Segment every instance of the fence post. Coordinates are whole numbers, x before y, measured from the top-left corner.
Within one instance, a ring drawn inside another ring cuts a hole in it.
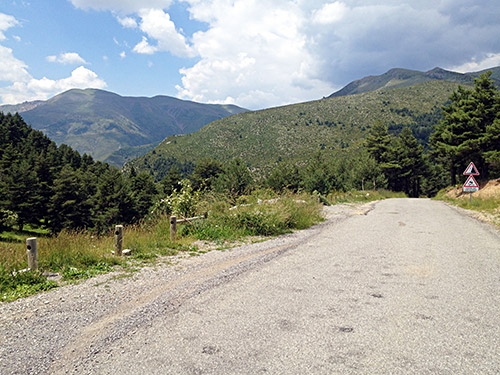
[[[34,271],[38,269],[38,264],[37,243],[37,238],[33,237],[32,238],[28,238],[26,241],[27,249],[28,269]]]
[[[123,225],[116,225],[115,228],[115,255],[120,256],[122,256],[123,235]]]
[[[177,227],[177,221],[176,216],[171,216],[170,221],[170,239],[172,242],[176,241]]]

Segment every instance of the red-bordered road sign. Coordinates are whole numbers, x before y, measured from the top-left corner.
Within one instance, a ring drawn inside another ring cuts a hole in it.
[[[466,192],[474,192],[479,190],[479,186],[477,182],[473,176],[471,175],[470,175],[467,180],[464,184],[463,187],[463,191]]]
[[[463,175],[474,176],[480,175],[480,174],[477,169],[473,162],[471,162],[464,172]]]

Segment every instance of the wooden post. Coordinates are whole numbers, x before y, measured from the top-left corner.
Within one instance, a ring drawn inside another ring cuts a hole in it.
[[[38,269],[38,264],[37,243],[37,238],[34,237],[26,239],[27,249],[28,269],[34,271]]]
[[[171,216],[170,221],[170,239],[172,242],[176,241],[177,225],[177,221],[176,216]]]
[[[123,236],[123,225],[116,225],[115,228],[115,255],[120,256],[122,256]]]

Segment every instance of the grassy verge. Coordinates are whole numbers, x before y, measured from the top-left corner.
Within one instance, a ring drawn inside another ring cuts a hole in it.
[[[480,212],[485,215],[485,218],[489,221],[495,223],[496,225],[500,225],[500,196],[494,196],[486,198],[473,196],[471,202],[469,194],[463,195],[457,198],[452,198],[447,195],[448,189],[443,189],[438,193],[434,199],[441,200],[459,207]]]
[[[126,270],[141,264],[155,262],[159,256],[175,255],[182,251],[195,255],[201,253],[193,242],[203,240],[223,243],[242,239],[248,236],[274,236],[289,232],[295,229],[305,229],[322,220],[321,213],[321,205],[316,198],[303,194],[290,194],[278,197],[269,192],[263,192],[239,198],[236,206],[220,197],[210,197],[197,204],[197,213],[209,212],[208,218],[191,224],[183,224],[178,226],[178,239],[173,243],[169,237],[169,216],[157,216],[135,225],[125,227],[123,247],[132,250],[132,256],[127,258],[117,258],[110,253],[114,246],[114,233],[110,231],[107,235],[99,236],[86,231],[76,232],[63,231],[56,236],[41,236],[31,233],[4,233],[0,238],[0,301],[10,301],[56,287],[57,283],[48,280],[43,274],[52,273],[60,274],[63,282],[72,282],[108,272],[118,266]],[[15,272],[27,268],[25,239],[35,235],[38,239],[39,272]]]

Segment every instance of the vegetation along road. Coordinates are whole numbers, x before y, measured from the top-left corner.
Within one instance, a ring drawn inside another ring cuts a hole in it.
[[[440,202],[422,199],[391,199],[361,206],[340,205],[327,208],[327,220],[318,226],[268,241],[225,251],[214,251],[202,256],[180,259],[173,265],[144,269],[128,279],[108,275],[0,306],[0,374],[308,374],[499,374],[500,369],[500,236],[496,229]]]

